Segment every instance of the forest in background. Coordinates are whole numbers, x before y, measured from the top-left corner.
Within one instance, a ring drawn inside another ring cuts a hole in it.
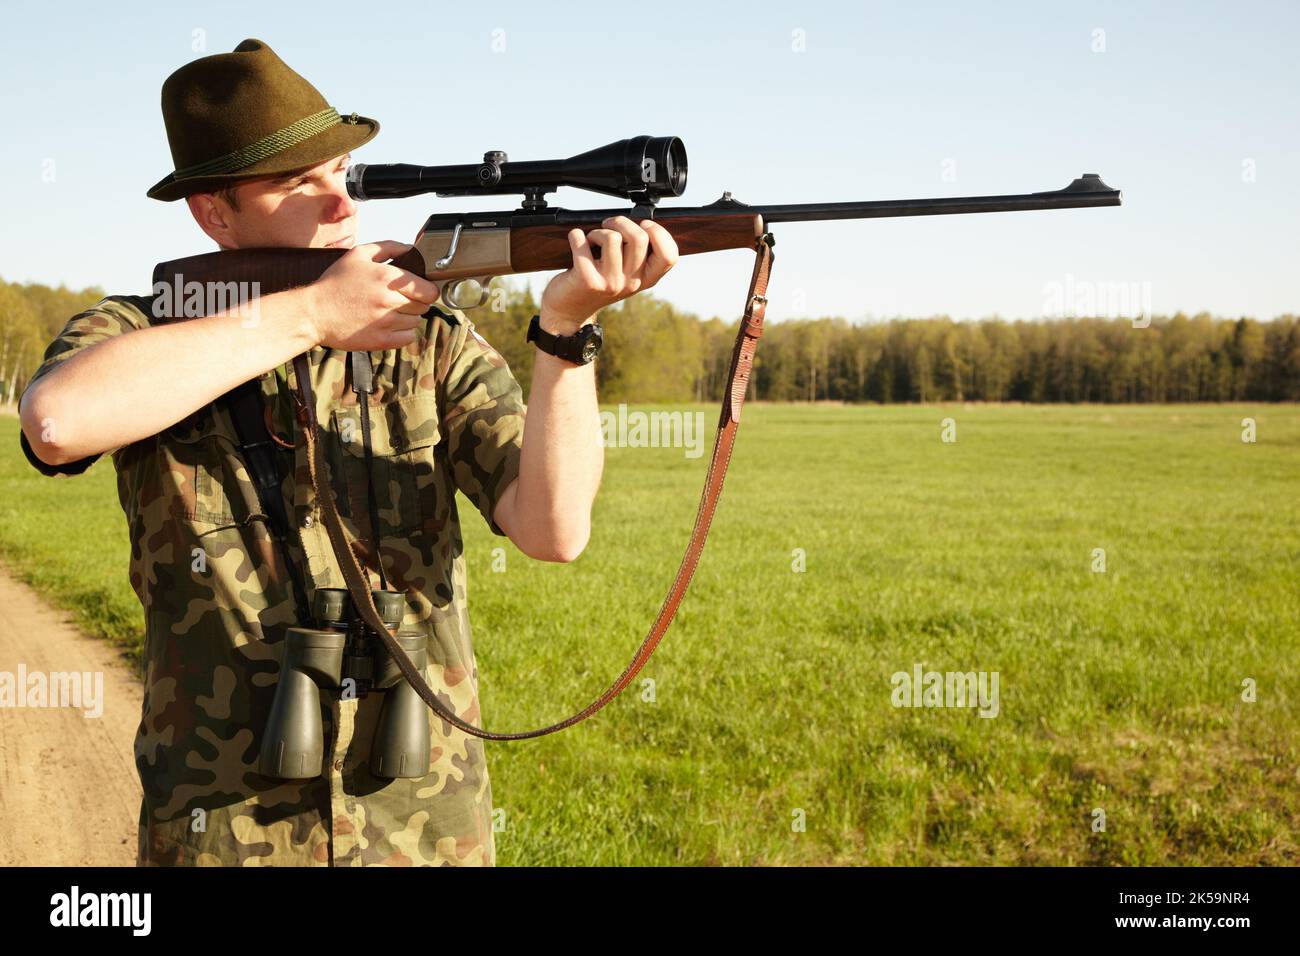
[[[1176,314],[1137,328],[1130,319],[1087,318],[955,321],[945,316],[854,323],[842,318],[791,319],[768,324],[758,350],[749,398],[776,401],[912,402],[977,401],[1145,403],[1215,401],[1300,401],[1300,322],[1291,313],[1269,321]],[[661,403],[720,400],[737,327],[735,319],[700,319],[646,293],[601,312],[606,342],[596,368],[600,401]],[[53,339],[70,317],[104,297],[99,287],[80,290],[0,281],[0,404],[13,405]],[[525,331],[538,303],[526,285],[499,280],[486,307],[468,313],[478,329],[506,358],[527,395],[533,365]]]

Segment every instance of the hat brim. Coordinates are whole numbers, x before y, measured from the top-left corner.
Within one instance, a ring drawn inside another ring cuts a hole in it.
[[[341,123],[243,169],[236,172],[212,176],[177,179],[173,173],[163,178],[147,192],[147,197],[164,201],[173,201],[195,193],[206,192],[272,176],[277,176],[314,166],[345,154],[369,142],[379,132],[379,123],[374,119],[358,116],[356,123]]]

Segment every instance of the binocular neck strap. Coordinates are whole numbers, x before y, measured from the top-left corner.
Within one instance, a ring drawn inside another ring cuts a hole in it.
[[[381,536],[373,471],[369,395],[374,391],[373,374],[369,353],[358,351],[351,351],[353,388],[358,398],[365,460],[368,509],[371,531],[371,539],[382,590],[389,589],[380,558]]]
[[[303,577],[293,559],[289,544],[291,530],[282,495],[282,475],[276,451],[264,413],[264,405],[258,380],[254,379],[241,385],[214,401],[214,407],[225,405],[235,429],[243,456],[272,536],[278,547],[293,594],[298,623],[302,626],[311,627],[310,609]]]
[[[756,260],[730,364],[713,451],[687,549],[659,613],[627,668],[600,697],[581,711],[558,723],[533,731],[510,733],[487,732],[459,718],[435,695],[381,619],[374,604],[370,589],[341,520],[328,482],[323,481],[327,467],[319,435],[307,353],[295,357],[297,417],[306,441],[311,482],[334,550],[357,613],[383,642],[407,681],[431,710],[447,723],[463,732],[487,740],[510,740],[534,738],[556,732],[592,716],[626,688],[649,659],[668,628],[696,570],[723,485],[748,388],[757,342],[762,333],[768,280],[774,258],[772,234],[764,233],[755,243]],[[380,565],[381,557],[376,546],[373,560]]]

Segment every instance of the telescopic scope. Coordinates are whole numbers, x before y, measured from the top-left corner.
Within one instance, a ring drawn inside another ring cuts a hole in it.
[[[523,194],[525,208],[545,207],[544,194],[566,185],[653,205],[662,196],[681,196],[687,181],[687,155],[682,141],[676,137],[653,137],[645,135],[623,140],[564,159],[539,161],[510,162],[504,151],[488,151],[480,164],[425,166],[406,164],[354,164],[348,169],[347,185],[350,196],[357,201],[384,198],[400,198],[429,193],[444,196]]]

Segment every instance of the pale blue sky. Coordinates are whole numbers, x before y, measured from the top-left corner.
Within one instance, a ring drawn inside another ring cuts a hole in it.
[[[212,250],[182,204],[150,201],[144,191],[172,168],[157,100],[166,74],[194,57],[194,30],[204,31],[207,53],[227,52],[246,36],[262,38],[341,110],[379,118],[381,134],[354,157],[363,162],[459,163],[498,147],[515,159],[555,158],[638,133],[682,136],[690,155],[690,185],[679,203],[706,204],[726,189],[751,203],[994,194],[1059,188],[1082,172],[1097,172],[1126,195],[1123,208],[779,226],[770,315],[1039,315],[1053,283],[1145,283],[1155,312],[1196,311],[1267,318],[1300,310],[1297,228],[1300,210],[1300,3],[792,3],[600,4],[302,3],[10,4],[0,42],[0,169],[9,188],[0,245],[0,276],[8,280],[102,286],[114,293],[144,292],[155,260]],[[659,287],[664,298],[701,315],[734,316],[751,266],[747,252],[686,258]],[[360,238],[410,240],[428,212],[506,207],[499,198],[474,203],[428,197],[363,205]],[[562,189],[558,202],[571,207],[608,205],[595,196]]]

